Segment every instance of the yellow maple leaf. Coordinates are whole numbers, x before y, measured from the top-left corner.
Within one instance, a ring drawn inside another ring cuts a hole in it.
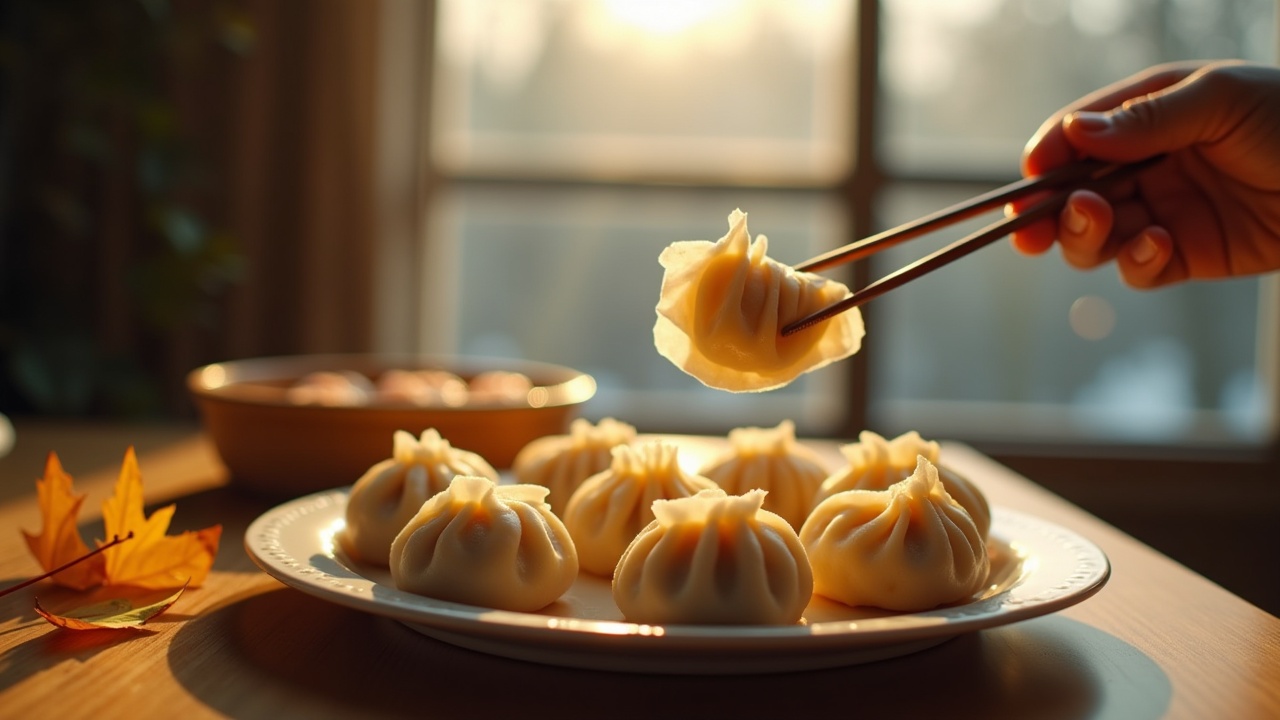
[[[79,534],[77,524],[79,511],[86,495],[74,493],[71,477],[64,471],[56,454],[51,452],[47,458],[43,478],[37,480],[37,495],[43,524],[40,534],[22,533],[30,550],[45,571],[49,571],[89,554],[89,550]],[[51,578],[54,583],[77,590],[83,590],[103,583],[105,562],[101,556],[95,556],[55,574]]]
[[[188,583],[192,587],[199,587],[207,576],[217,552],[221,531],[220,525],[197,531],[189,531],[173,536],[165,535],[176,506],[169,505],[157,510],[148,518],[144,516],[142,480],[134,449],[130,447],[126,453],[113,495],[103,505],[104,530],[107,537],[133,535],[133,539],[103,551],[105,584],[155,589],[176,588]]]

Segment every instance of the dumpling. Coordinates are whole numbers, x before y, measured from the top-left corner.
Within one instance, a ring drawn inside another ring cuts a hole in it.
[[[737,428],[729,432],[730,448],[704,465],[698,473],[715,482],[729,494],[741,494],[754,488],[769,491],[764,500],[764,509],[779,515],[795,528],[800,528],[812,507],[817,489],[829,473],[816,452],[796,442],[794,422],[787,420],[772,429],[749,427]]]
[[[286,390],[286,397],[290,403],[301,405],[342,406],[357,406],[367,404],[373,396],[375,391],[373,383],[362,374],[352,371],[317,371],[306,375]]]
[[[854,490],[837,493],[817,505],[799,533],[813,568],[815,593],[852,606],[870,606],[899,611],[922,611],[971,597],[985,586],[991,565],[984,541],[970,515],[951,499],[939,479],[936,467],[921,456],[914,474],[882,491]]]
[[[534,387],[531,379],[523,373],[493,370],[480,373],[468,382],[469,401],[478,404],[527,404],[530,390]]]
[[[550,489],[549,501],[554,512],[562,516],[573,493],[585,479],[608,468],[611,463],[611,449],[618,445],[629,444],[635,439],[636,429],[629,424],[610,418],[604,418],[595,426],[585,419],[579,418],[572,421],[568,435],[554,435],[533,440],[518,453],[512,465],[512,472],[518,482],[543,485]]]
[[[534,485],[497,485],[485,477],[457,476],[446,490],[427,501],[395,538],[390,551],[390,571],[395,586],[401,590],[449,601],[520,612],[535,612],[554,602],[572,586],[578,574],[578,557],[570,534],[544,501],[548,489]]]
[[[656,500],[691,496],[701,490],[717,488],[712,480],[683,471],[679,466],[677,446],[655,441],[637,446],[620,445],[612,448],[611,467],[585,480],[571,497],[564,514],[564,521],[579,550],[582,569],[600,576],[611,577],[619,558],[635,536],[653,520],[652,504]]]
[[[709,387],[736,392],[770,390],[787,384],[798,376],[853,354],[859,349],[864,332],[862,317],[856,308],[784,338],[779,333],[788,324],[850,295],[845,285],[810,273],[798,272],[766,256],[767,240],[762,234],[752,243],[748,232],[746,214],[737,209],[729,216],[730,232],[718,241],[680,241],[663,250],[658,261],[665,268],[654,331],[655,345],[660,354]]]
[[[839,492],[852,489],[883,490],[909,476],[916,469],[918,456],[922,456],[938,467],[938,473],[946,492],[970,514],[984,540],[988,537],[991,519],[990,506],[983,493],[970,481],[948,468],[938,465],[941,449],[937,442],[924,440],[916,431],[907,432],[890,441],[873,432],[863,431],[859,436],[859,442],[841,446],[840,450],[848,462],[844,467],[823,481],[814,500],[815,504]]]
[[[379,375],[376,383],[378,399],[384,402],[401,402],[427,406],[435,406],[442,405],[456,407],[466,404],[468,397],[468,390],[466,382],[456,375],[448,371],[431,369],[413,370],[390,369]]]
[[[339,535],[339,542],[347,553],[362,562],[386,566],[391,545],[396,535],[428,499],[447,488],[456,475],[480,475],[497,483],[500,475],[489,463],[476,453],[454,448],[434,429],[427,429],[418,440],[409,432],[397,431],[393,437],[393,456],[372,466],[351,488],[345,511],[346,527]]]
[[[654,502],[652,509],[656,519],[637,536],[621,557],[613,581],[613,597],[628,621],[652,624],[792,624],[799,621],[813,593],[813,576],[806,553],[794,529],[782,517],[762,509],[767,492],[755,489],[739,496],[728,495],[722,490],[704,490],[689,498]]]

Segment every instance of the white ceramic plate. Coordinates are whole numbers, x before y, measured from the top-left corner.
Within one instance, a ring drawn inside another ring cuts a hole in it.
[[[431,599],[395,589],[386,570],[356,563],[338,548],[333,537],[344,525],[345,489],[314,494],[285,503],[256,519],[246,531],[245,543],[250,556],[271,576],[308,594],[358,610],[394,618],[427,635],[452,644],[495,655],[548,664],[602,670],[689,674],[715,674],[794,671],[854,664],[903,655],[934,646],[957,635],[1048,614],[1084,600],[1101,588],[1109,577],[1109,562],[1100,548],[1070,530],[1009,509],[994,508],[989,550],[992,557],[991,585],[968,602],[919,613],[897,613],[849,607],[815,596],[799,625],[781,627],[676,625],[652,626],[625,622],[613,602],[608,580],[583,574],[562,599],[536,614],[501,611]]]

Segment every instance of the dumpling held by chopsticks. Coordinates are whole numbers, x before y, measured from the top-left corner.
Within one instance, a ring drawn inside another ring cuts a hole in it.
[[[799,272],[766,256],[767,240],[762,234],[751,242],[745,213],[737,209],[729,216],[730,232],[718,241],[680,241],[668,246],[658,258],[665,269],[654,330],[655,347],[674,364],[709,387],[735,392],[764,391],[784,386],[800,375],[851,355],[859,349],[864,332],[861,314],[856,308],[783,338],[780,331],[788,324],[849,296],[846,285],[814,274]]]

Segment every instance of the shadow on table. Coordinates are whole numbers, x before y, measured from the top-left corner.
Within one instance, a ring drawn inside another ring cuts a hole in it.
[[[935,648],[902,658],[830,670],[750,676],[660,676],[574,670],[510,660],[461,649],[423,636],[391,620],[352,611],[286,588],[260,593],[186,623],[170,646],[169,663],[176,680],[215,711],[237,717],[280,715],[318,717],[328,716],[537,717],[796,717],[836,709],[845,716],[1096,718],[1161,718],[1170,704],[1172,688],[1164,672],[1142,652],[1109,634],[1057,615],[959,637]],[[232,674],[211,673],[188,651],[218,642],[217,652],[234,659]]]
[[[101,587],[88,591],[75,591],[45,584],[33,586],[5,598],[14,609],[8,613],[22,622],[0,632],[0,637],[11,634],[30,636],[0,652],[0,690],[16,685],[30,677],[64,664],[78,665],[90,662],[98,653],[137,643],[139,648],[153,647],[149,639],[161,634],[160,625],[189,621],[193,617],[173,610],[155,618],[145,626],[129,628],[72,630],[56,628],[38,617],[34,609],[37,592],[42,609],[55,614],[62,614],[109,600],[128,599],[138,606],[149,604],[169,595],[173,591],[118,587]],[[0,717],[8,717],[1,708]]]

